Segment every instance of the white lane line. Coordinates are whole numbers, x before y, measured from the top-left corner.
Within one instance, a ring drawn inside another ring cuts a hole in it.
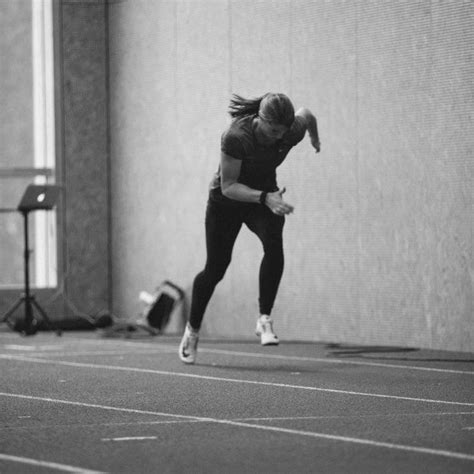
[[[267,355],[255,353],[251,353],[213,349],[200,348],[198,352],[204,352],[215,353],[253,357],[270,358],[286,360],[317,362],[337,364],[341,364],[358,365],[379,367],[401,369],[415,370],[455,374],[474,375],[474,371],[466,371],[450,369],[444,369],[424,367],[403,365],[372,362],[358,361],[343,359],[317,358],[294,356],[275,355],[269,354]]]
[[[462,429],[464,430],[474,430],[474,427],[466,427],[464,428]]]
[[[49,352],[45,353],[41,352],[37,353],[24,352],[19,352],[4,354],[7,355],[24,356],[28,357],[32,356],[45,358],[53,356],[59,356],[63,357],[74,356],[116,356],[127,357],[132,355],[161,354],[170,352],[170,351],[159,349],[152,350],[148,349],[141,349],[141,350],[125,352],[121,350],[83,351],[72,351],[68,352],[64,351],[58,352],[60,351]]]
[[[30,458],[23,457],[4,454],[0,453],[0,460],[32,465],[42,467],[59,470],[65,472],[80,474],[104,474],[103,471],[98,471],[86,469],[69,465],[61,464],[53,462],[48,462]]]
[[[110,441],[116,442],[129,441],[134,441],[151,440],[155,440],[158,438],[155,436],[139,436],[141,437],[135,436],[137,437],[128,437],[108,438],[102,438],[101,441],[109,442]]]
[[[474,375],[474,371],[469,371],[453,369],[446,369],[405,365],[377,362],[362,361],[350,360],[346,358],[342,359],[308,357],[272,354],[267,354],[207,348],[201,345],[198,352],[202,353],[221,354],[225,355],[249,357],[254,358],[283,360],[288,361],[288,360],[314,362],[319,362],[333,364],[343,364],[369,366],[406,370],[413,370],[453,374]],[[111,345],[118,344],[122,347],[126,346],[135,347],[139,345],[142,347],[155,348],[159,347],[173,353],[177,351],[176,347],[165,344],[159,344],[139,342],[123,341],[110,341],[105,341]],[[77,339],[80,341],[90,344],[103,344],[103,341]]]
[[[239,418],[231,419],[231,421],[293,421],[304,420],[347,419],[357,419],[361,420],[371,418],[379,418],[428,417],[466,415],[474,415],[474,412],[434,412],[430,413],[400,413],[384,414],[362,415],[342,415],[310,416],[272,417],[259,417]],[[49,429],[66,427],[71,429],[72,427],[79,428],[113,426],[168,425],[189,423],[189,424],[205,422],[201,420],[161,420],[159,421],[140,421],[118,422],[94,423],[67,424],[41,425],[41,429]],[[25,430],[31,430],[31,426],[23,426],[8,427],[9,431],[15,430],[20,431]],[[467,427],[462,430],[472,430],[473,428]]]
[[[48,359],[9,355],[0,355],[0,358],[5,359],[54,365],[62,365],[72,367],[100,369],[161,375],[188,378],[245,384],[304,390],[331,393],[336,393],[344,395],[350,395],[418,402],[429,403],[454,405],[459,406],[474,406],[474,403],[452,401],[420,398],[363,392],[299,385],[241,379],[235,379],[222,377],[208,376],[178,372],[165,371],[130,367],[125,367],[101,364],[82,363],[62,361]]]
[[[341,359],[308,357],[272,354],[267,354],[219,349],[206,348],[201,345],[199,352],[204,353],[228,355],[263,359],[288,360],[307,362],[316,362],[332,364],[340,364],[366,366],[379,367],[402,370],[410,370],[430,372],[435,372],[449,374],[474,375],[474,371],[469,371],[453,369],[447,369],[395,364],[388,363],[351,360],[347,358]],[[120,343],[120,347],[130,347],[134,348],[141,347],[150,349],[150,353],[155,352],[163,352],[176,353],[176,347],[165,344],[147,343],[136,341],[135,342],[125,341],[78,339],[72,338],[71,340],[76,343],[83,343],[93,345],[105,345],[114,346]],[[76,354],[64,352],[58,355],[93,355],[93,352],[79,352]],[[103,355],[113,354],[112,352],[104,351]],[[121,351],[123,355],[131,354]],[[45,356],[54,354],[43,353]],[[96,355],[102,355],[100,352]]]
[[[65,348],[66,350],[66,347],[56,345],[27,345],[9,344],[5,344],[4,348],[9,350],[24,351],[29,352],[36,351],[41,353],[42,352],[56,350],[61,349],[61,347]]]
[[[173,417],[184,419],[202,421],[217,424],[234,426],[253,429],[322,439],[345,442],[404,451],[441,456],[458,459],[474,461],[474,455],[464,453],[398,444],[382,442],[367,439],[327,434],[308,431],[261,425],[224,419],[219,419],[207,417],[191,416],[160,412],[116,407],[104,405],[86,403],[43,397],[30,396],[26,395],[0,392],[0,395],[4,396],[71,405],[96,408],[129,413],[137,413],[149,415]]]
[[[282,421],[305,420],[344,419],[356,419],[379,418],[392,418],[411,417],[409,418],[418,417],[431,417],[463,415],[474,415],[474,412],[432,412],[430,413],[403,413],[381,414],[371,414],[367,415],[363,414],[357,415],[335,415],[319,416],[273,417],[264,417],[242,418],[235,419],[234,421]],[[462,428],[465,429],[474,429],[474,428]]]

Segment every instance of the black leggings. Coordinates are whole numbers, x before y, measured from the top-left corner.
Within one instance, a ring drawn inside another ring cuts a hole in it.
[[[211,197],[207,204],[205,224],[206,232],[207,262],[204,269],[196,277],[194,281],[189,324],[196,330],[200,328],[206,308],[217,284],[222,280],[231,260],[233,247],[238,234],[243,223],[254,233],[258,236],[262,243],[264,252],[259,273],[259,304],[260,314],[270,314],[275,300],[283,271],[284,261],[282,234],[285,218],[274,214],[265,206],[258,204],[220,202]]]

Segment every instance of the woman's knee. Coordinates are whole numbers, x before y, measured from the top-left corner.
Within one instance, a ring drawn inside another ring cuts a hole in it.
[[[262,243],[264,252],[267,255],[271,255],[277,257],[283,257],[284,252],[283,249],[283,243],[281,238],[265,238],[267,239],[263,239]]]
[[[205,267],[203,273],[208,281],[210,281],[215,284],[219,283],[223,278],[225,274],[229,264],[225,264],[215,265],[207,263]]]

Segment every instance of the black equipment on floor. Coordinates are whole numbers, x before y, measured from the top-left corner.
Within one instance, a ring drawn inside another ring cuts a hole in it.
[[[164,280],[157,288],[152,296],[152,301],[148,304],[143,316],[140,321],[134,323],[114,321],[113,325],[104,329],[103,337],[124,337],[129,338],[141,331],[148,335],[155,336],[163,333],[170,320],[172,314],[178,304],[184,301],[185,293],[180,287],[168,280]]]
[[[56,203],[59,195],[60,187],[57,185],[34,185],[32,184],[27,187],[19,204],[17,210],[23,215],[24,225],[24,291],[20,298],[12,305],[2,317],[1,321],[7,323],[11,329],[17,331],[26,336],[35,334],[38,330],[38,322],[33,313],[33,308],[37,311],[49,329],[52,329],[52,323],[44,309],[39,304],[36,300],[34,295],[30,292],[29,269],[29,258],[31,252],[29,248],[29,235],[28,220],[30,212],[38,210],[52,210]],[[24,319],[17,320],[14,322],[10,321],[11,317],[22,304],[24,304]],[[57,335],[61,335],[61,330],[56,330]]]

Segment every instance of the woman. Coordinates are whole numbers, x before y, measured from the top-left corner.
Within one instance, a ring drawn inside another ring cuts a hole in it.
[[[191,364],[196,360],[199,331],[206,308],[216,286],[223,277],[231,260],[233,246],[243,222],[261,240],[264,252],[259,274],[259,304],[260,314],[257,319],[256,334],[260,336],[262,345],[277,345],[279,341],[273,330],[273,324],[270,316],[283,271],[284,259],[282,237],[285,215],[293,213],[293,207],[282,198],[286,188],[278,189],[276,178],[276,168],[283,162],[291,148],[301,141],[307,130],[313,147],[319,153],[320,147],[316,118],[307,108],[301,108],[296,113],[289,98],[283,94],[269,93],[255,99],[246,99],[234,94],[230,102],[229,113],[233,120],[222,136],[220,165],[211,184],[205,219],[207,256],[205,268],[196,277],[194,281],[190,315],[179,349],[179,356],[184,363]]]

